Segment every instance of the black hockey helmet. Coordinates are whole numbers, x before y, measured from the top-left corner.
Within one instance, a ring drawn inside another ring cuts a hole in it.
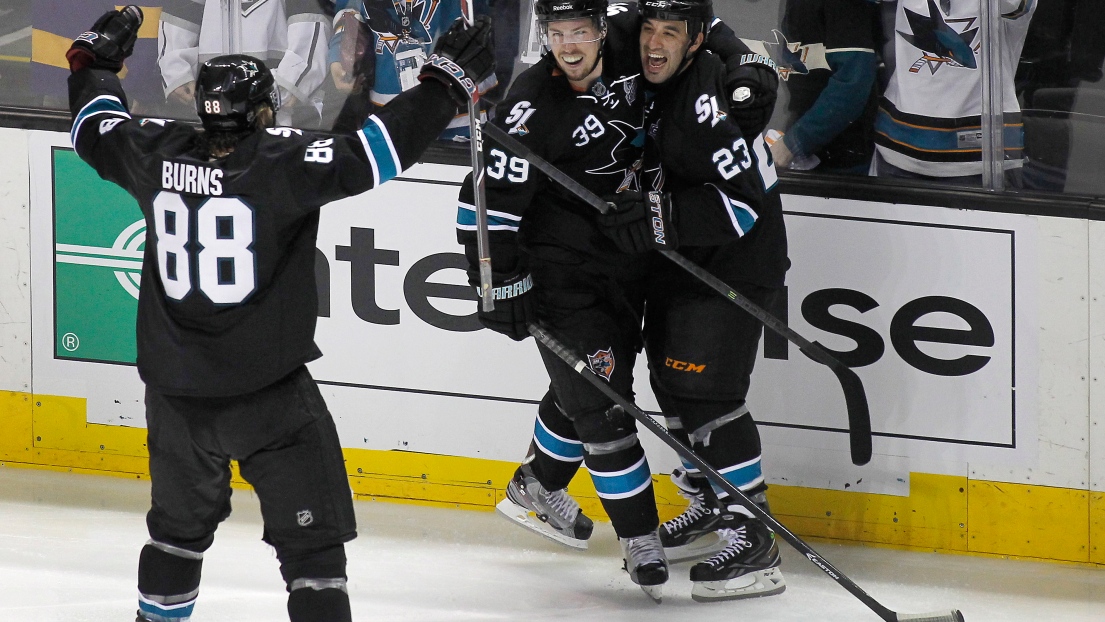
[[[538,23],[543,24],[553,21],[570,20],[588,18],[599,18],[605,21],[608,5],[608,0],[535,0],[534,11]]]
[[[687,21],[688,31],[692,39],[700,32],[705,33],[707,27],[714,18],[712,0],[639,0],[639,13],[642,19],[654,19],[676,21]]]
[[[257,104],[269,104],[274,112],[279,108],[280,100],[273,75],[261,60],[247,55],[236,54],[216,57],[204,63],[198,71],[195,94],[198,115],[205,129],[212,131],[242,132],[254,128]]]

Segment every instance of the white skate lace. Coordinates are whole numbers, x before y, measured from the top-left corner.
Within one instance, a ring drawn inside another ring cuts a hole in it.
[[[751,541],[747,539],[747,533],[745,524],[735,528],[727,528],[719,529],[717,533],[720,538],[728,541],[726,547],[712,557],[709,558],[704,562],[712,566],[717,566],[725,563],[740,554],[741,551],[752,547],[753,545]]]
[[[694,495],[681,490],[678,493],[690,501],[690,505],[686,508],[682,514],[664,523],[663,526],[668,534],[678,531],[690,525],[695,521],[709,513],[709,509],[705,504],[703,495]]]
[[[657,533],[651,533],[646,535],[622,540],[625,545],[625,554],[628,567],[637,568],[646,564],[657,562],[666,562],[666,558]]]
[[[543,491],[543,497],[550,508],[567,521],[570,522],[574,520],[580,508],[578,502],[573,498],[564,489],[553,491]]]

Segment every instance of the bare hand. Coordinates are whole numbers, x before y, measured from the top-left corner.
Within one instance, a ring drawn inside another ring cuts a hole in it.
[[[774,162],[777,167],[787,167],[792,161],[794,156],[781,138],[770,145],[770,149]]]
[[[352,92],[354,84],[354,80],[352,74],[346,71],[340,62],[335,62],[330,64],[330,71],[334,84],[338,91],[347,94]]]
[[[171,92],[168,99],[179,103],[188,105],[194,103],[195,83],[196,82],[192,81],[182,85]]]

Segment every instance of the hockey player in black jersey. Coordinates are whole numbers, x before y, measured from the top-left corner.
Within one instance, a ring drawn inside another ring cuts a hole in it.
[[[789,263],[775,168],[762,135],[746,135],[730,118],[723,62],[701,48],[704,24],[712,18],[711,0],[641,0],[640,54],[646,86],[644,194],[624,193],[615,199],[619,210],[599,218],[605,232],[624,252],[678,251],[761,306],[770,308],[782,286]],[[757,320],[666,259],[656,258],[646,292],[645,339],[652,387],[672,433],[766,510],[759,434],[745,402],[762,327]],[[768,527],[687,465],[676,481],[692,500],[685,513],[661,526],[660,538],[674,558],[702,552],[695,544],[712,531],[720,535],[724,548],[690,568],[695,600],[734,599],[778,593],[785,589],[778,548]]]
[[[457,113],[459,104],[495,85],[488,19],[469,27],[459,21],[441,38],[421,75],[422,84],[404,93],[367,119],[355,134],[333,135],[271,126],[279,102],[272,75],[261,61],[244,55],[220,56],[202,65],[197,78],[196,103],[203,130],[165,120],[132,118],[116,74],[133,47],[142,11],[130,6],[106,14],[69,49],[72,141],[78,155],[106,179],[121,186],[138,201],[148,226],[137,322],[138,371],[145,383],[152,507],[147,516],[150,538],[139,559],[139,622],[176,622],[189,619],[198,594],[202,560],[219,523],[230,514],[230,461],[235,459],[261,500],[265,541],[274,547],[288,592],[288,612],[292,622],[341,622],[351,620],[346,584],[344,543],[356,536],[351,494],[335,425],[305,364],[321,355],[314,342],[317,303],[314,270],[319,209],[323,204],[374,188],[411,165]]]
[[[595,211],[530,169],[526,161],[489,142],[487,152],[492,265],[496,272],[496,290],[504,293],[493,312],[479,312],[483,325],[521,341],[528,335],[525,323],[539,319],[589,358],[591,366],[623,394],[631,395],[633,361],[641,346],[642,288],[647,271],[647,263],[623,252],[598,230]],[[643,100],[640,90],[636,5],[606,4],[605,0],[539,0],[534,7],[549,51],[540,63],[520,76],[503,102],[498,103],[495,123],[598,195],[612,195],[620,189],[636,190],[643,137],[639,132]],[[622,543],[627,568],[633,581],[658,600],[668,567],[655,530],[658,523],[649,470],[632,419],[547,352],[542,353],[553,387],[541,402],[529,456],[508,485],[507,496],[498,506],[501,513],[562,543],[584,549],[593,525],[564,489],[585,460],[602,503]],[[746,107],[747,114],[762,127],[773,105],[774,83],[761,84],[762,72],[737,61],[733,74],[734,90],[745,83],[771,98]],[[470,185],[462,190],[458,220],[458,239],[464,243],[475,274],[475,216]],[[724,25],[718,25],[715,44],[737,60],[747,51]]]

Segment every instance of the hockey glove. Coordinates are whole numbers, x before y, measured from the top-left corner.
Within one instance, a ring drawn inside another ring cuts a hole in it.
[[[526,323],[537,320],[534,307],[535,301],[530,291],[533,285],[532,277],[528,274],[518,274],[493,285],[492,292],[495,308],[491,311],[484,311],[481,304],[477,317],[484,327],[507,336],[516,341],[520,341],[530,336]]]
[[[750,62],[739,65],[740,58],[730,60],[726,83],[726,87],[731,103],[730,116],[737,123],[745,137],[754,137],[762,132],[771,118],[777,98],[778,76],[775,67],[759,62]]]
[[[87,67],[106,69],[117,72],[122,68],[124,60],[131,55],[143,18],[143,14],[139,6],[127,5],[120,11],[114,10],[103,14],[94,24],[91,29],[77,37],[65,55],[72,73]]]
[[[627,190],[608,199],[615,208],[597,217],[598,224],[603,234],[610,238],[621,251],[628,254],[643,253],[652,250],[675,250],[678,246],[677,236],[672,216],[671,195],[655,191],[644,194]]]
[[[444,83],[457,103],[465,107],[469,101],[478,101],[479,97],[497,85],[491,18],[482,15],[469,27],[461,17],[456,20],[447,32],[438,38],[433,52],[421,69],[419,80],[434,79]]]

